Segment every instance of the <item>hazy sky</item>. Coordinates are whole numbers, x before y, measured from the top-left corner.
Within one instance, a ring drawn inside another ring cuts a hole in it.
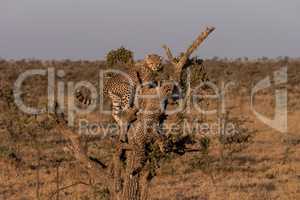
[[[147,53],[152,52],[162,54],[161,45],[165,43],[177,53],[185,49],[206,25],[214,25],[217,29],[196,54],[202,57],[238,57],[242,56],[255,57],[267,56],[272,57],[283,56],[300,57],[300,0],[294,0],[153,0],[13,0],[0,0],[0,58],[25,58],[60,59],[64,58],[79,59],[103,59],[108,50],[122,45],[134,51],[137,58],[141,58]]]

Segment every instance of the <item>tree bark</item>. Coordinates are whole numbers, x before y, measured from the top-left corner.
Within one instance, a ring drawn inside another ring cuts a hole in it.
[[[140,177],[140,173],[139,173],[132,175],[131,173],[137,163],[136,159],[135,152],[133,151],[128,153],[128,157],[127,158],[128,164],[127,166],[125,179],[123,191],[122,200],[142,200],[141,197],[141,192]]]

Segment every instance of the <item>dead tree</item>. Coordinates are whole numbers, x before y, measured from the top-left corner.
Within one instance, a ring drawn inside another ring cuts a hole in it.
[[[70,143],[70,148],[74,156],[90,175],[92,177],[108,184],[107,186],[110,192],[111,199],[116,200],[148,200],[148,186],[149,182],[154,176],[145,165],[144,167],[133,176],[132,171],[136,164],[135,156],[136,152],[131,144],[118,143],[111,163],[102,163],[101,161],[90,158],[86,155],[86,150],[82,145],[81,138],[71,129],[67,125],[63,118],[56,114],[58,124],[57,127],[58,131],[62,134],[64,138],[68,139]],[[174,67],[174,73],[172,76],[174,80],[179,82],[182,75],[182,70],[185,64],[194,51],[195,51],[214,29],[213,27],[209,27],[203,32],[202,32],[177,62],[175,60],[170,49],[167,46],[163,46],[166,52],[168,58]],[[122,162],[126,161],[126,166],[124,170],[122,167]],[[184,97],[185,103],[190,97]],[[185,150],[187,153],[189,150]]]

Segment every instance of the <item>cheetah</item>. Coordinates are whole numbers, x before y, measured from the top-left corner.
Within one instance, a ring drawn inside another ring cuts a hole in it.
[[[142,95],[157,95],[156,98],[146,98],[139,100],[139,111],[137,114],[137,119],[132,125],[129,129],[128,133],[129,143],[132,147],[134,156],[132,156],[130,171],[131,177],[141,171],[147,160],[147,145],[159,142],[158,143],[161,151],[164,151],[163,143],[164,139],[164,134],[161,133],[160,129],[161,119],[162,115],[164,115],[166,107],[168,101],[172,96],[174,89],[173,85],[167,84],[169,85],[158,86],[154,88],[143,88],[141,91]]]
[[[103,91],[104,96],[108,96],[112,104],[112,116],[122,131],[120,132],[122,141],[126,141],[128,127],[130,122],[135,120],[132,114],[137,112],[137,109],[133,107],[137,87],[140,86],[144,87],[145,85],[150,86],[155,85],[154,74],[162,70],[162,58],[155,54],[149,54],[143,61],[136,63],[134,69],[130,69],[125,72],[127,76],[120,74],[115,75],[112,77],[105,83]],[[76,90],[76,99],[82,104],[89,105],[92,103],[92,99],[84,94],[81,90]]]

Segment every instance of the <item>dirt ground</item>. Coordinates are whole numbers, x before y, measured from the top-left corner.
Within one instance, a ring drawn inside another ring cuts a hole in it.
[[[240,131],[248,134],[250,138],[248,142],[226,145],[220,143],[217,132],[211,131],[209,135],[211,142],[208,153],[204,156],[198,152],[188,153],[183,156],[173,155],[162,162],[157,174],[150,186],[150,194],[152,199],[159,200],[248,200],[293,200],[300,199],[300,89],[300,60],[258,60],[254,61],[234,60],[205,60],[204,64],[209,80],[221,88],[223,83],[233,82],[235,85],[229,87],[225,94],[226,120],[233,123]],[[96,61],[44,61],[32,60],[10,61],[0,60],[0,170],[0,199],[6,200],[57,199],[70,200],[107,199],[108,193],[103,183],[89,183],[89,179],[66,147],[68,142],[61,135],[52,128],[52,124],[44,124],[44,130],[37,127],[20,111],[15,109],[9,91],[20,74],[26,70],[53,67],[57,70],[62,69],[66,75],[60,80],[77,82],[83,80],[88,80],[97,85],[99,70],[107,68],[104,62]],[[276,90],[287,90],[287,117],[288,130],[284,134],[260,121],[251,108],[251,91],[257,82],[269,76],[271,80],[272,86],[258,92],[255,97],[254,109],[261,114],[270,118],[274,117],[277,103],[275,100]],[[26,104],[39,107],[47,104],[47,79],[43,76],[36,76],[25,81],[22,96],[25,100]],[[112,148],[109,139],[103,139],[95,137],[89,144],[89,154],[105,161],[111,159]],[[198,121],[209,123],[218,123],[220,115],[216,114],[205,116],[193,109],[187,118],[188,122]],[[90,115],[80,117],[87,119],[91,122],[104,123],[113,121],[110,117],[96,112]],[[287,83],[276,84],[274,72],[287,67]],[[201,105],[206,105],[205,109],[218,109],[217,100],[204,100]],[[205,133],[200,131],[196,132],[200,137]],[[54,193],[59,187],[60,193]],[[168,74],[168,68],[163,73]]]

